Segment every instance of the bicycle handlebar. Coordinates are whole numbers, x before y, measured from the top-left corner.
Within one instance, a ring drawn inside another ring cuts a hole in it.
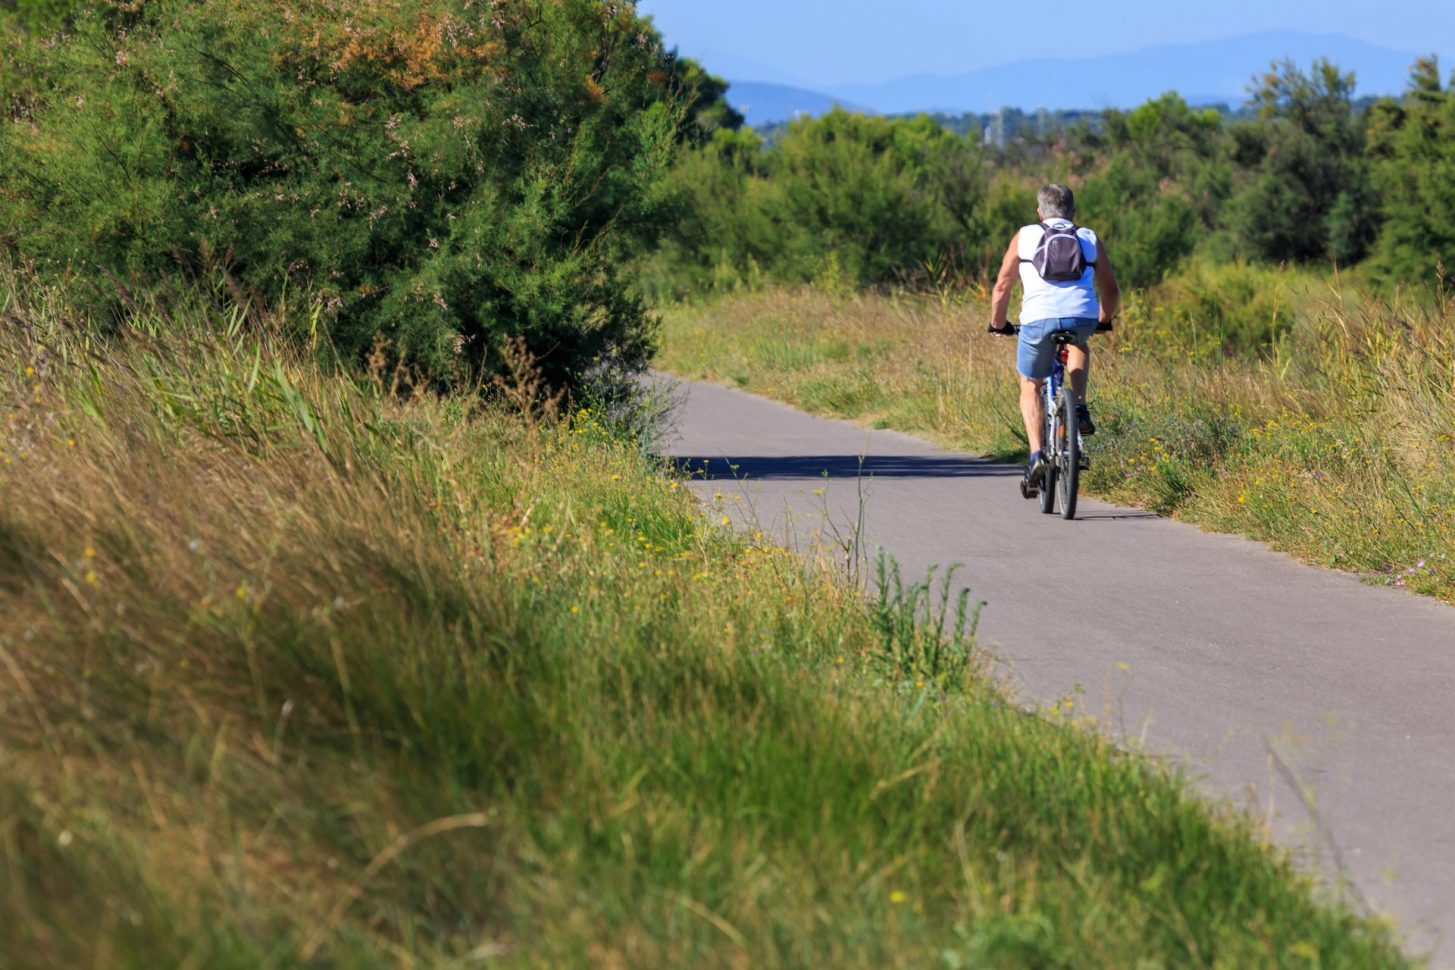
[[[1018,334],[1021,329],[1020,325],[1007,323],[1005,329],[998,329],[992,326],[987,326],[987,332],[993,334],[1004,336],[1012,336]],[[1094,333],[1108,333],[1114,330],[1114,323],[1115,317],[1112,320],[1100,321],[1094,331]]]

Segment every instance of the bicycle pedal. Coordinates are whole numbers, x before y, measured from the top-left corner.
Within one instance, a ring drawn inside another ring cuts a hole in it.
[[[1090,470],[1091,466],[1091,461],[1088,455],[1082,454],[1079,458],[1078,466],[1082,470]]]

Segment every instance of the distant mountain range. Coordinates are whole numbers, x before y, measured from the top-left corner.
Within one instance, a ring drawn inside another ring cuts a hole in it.
[[[750,126],[768,125],[793,119],[802,115],[820,116],[838,105],[854,111],[874,111],[851,100],[791,86],[753,81],[746,82],[732,81],[727,96],[729,103],[744,116]]]
[[[913,76],[876,84],[839,85],[820,91],[747,81],[734,81],[727,97],[755,125],[784,121],[800,114],[820,115],[838,104],[889,114],[917,112],[984,113],[1011,106],[1025,110],[1132,107],[1173,89],[1192,104],[1239,104],[1246,100],[1251,79],[1274,61],[1290,59],[1306,70],[1316,58],[1326,57],[1344,71],[1355,71],[1358,95],[1394,94],[1402,91],[1416,54],[1377,47],[1342,35],[1276,31],[1194,44],[1162,46],[1129,53],[1078,59],[1045,58],[986,68],[951,77]]]

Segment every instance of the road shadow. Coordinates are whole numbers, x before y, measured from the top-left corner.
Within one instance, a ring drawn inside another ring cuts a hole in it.
[[[666,459],[685,474],[701,480],[799,480],[876,478],[962,478],[1019,476],[1021,472],[1020,466],[996,464],[969,457],[945,456],[872,456],[842,455],[802,455],[798,456],[721,456],[717,457],[671,456]]]
[[[1135,520],[1153,520],[1164,518],[1154,513],[1141,510],[1119,510],[1111,512],[1077,512],[1077,521],[1112,521]]]

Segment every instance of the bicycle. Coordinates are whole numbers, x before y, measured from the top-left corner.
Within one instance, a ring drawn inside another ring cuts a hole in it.
[[[1045,514],[1059,513],[1063,519],[1071,520],[1075,518],[1080,472],[1090,467],[1076,415],[1076,400],[1064,374],[1069,348],[1075,341],[1075,333],[1063,331],[1051,335],[1056,347],[1050,377],[1041,384],[1044,401],[1042,429],[1043,453],[1046,463],[1039,487],[1032,486],[1026,481],[1021,481],[1021,493],[1025,499],[1039,498],[1040,511]],[[1102,333],[1112,330],[1110,322],[1099,324],[1095,332]],[[1011,325],[1001,333],[1019,334],[1019,325]]]

